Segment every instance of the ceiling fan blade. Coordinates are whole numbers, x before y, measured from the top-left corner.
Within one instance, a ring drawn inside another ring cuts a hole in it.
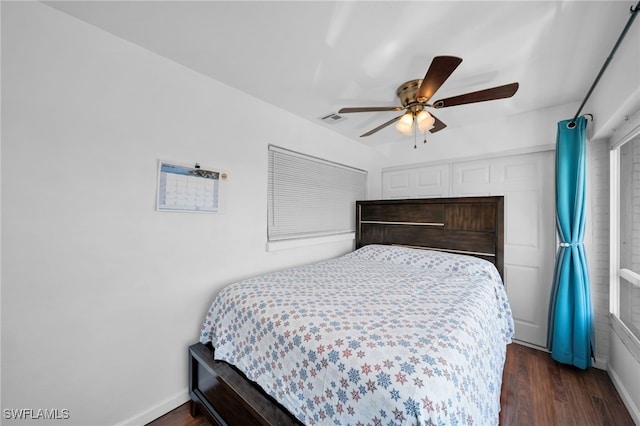
[[[337,113],[346,113],[367,112],[390,111],[400,111],[404,109],[403,107],[393,106],[395,107],[351,107],[341,108]]]
[[[430,133],[434,133],[439,131],[447,127],[447,125],[432,114],[431,115],[435,120],[433,127],[429,131]]]
[[[515,82],[510,84],[505,85],[460,95],[440,100],[434,102],[433,107],[438,108],[442,108],[452,106],[487,101],[511,97],[515,94],[519,87],[519,83]]]
[[[404,114],[401,115],[396,117],[371,130],[366,133],[362,134],[360,137],[366,137],[371,135],[388,126],[399,120]]]
[[[451,56],[436,56],[433,60],[420,86],[416,95],[416,100],[422,103],[427,102],[443,84],[458,66],[462,62],[462,58]]]

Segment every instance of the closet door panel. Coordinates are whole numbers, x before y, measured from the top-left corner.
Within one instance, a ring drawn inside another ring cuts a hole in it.
[[[449,197],[449,164],[391,171],[387,171],[382,173],[383,198],[388,199],[424,198]]]
[[[546,347],[548,309],[555,251],[554,151],[546,151],[537,153],[499,157],[383,172],[383,198],[428,198],[435,197],[504,195],[505,202],[505,285],[510,301],[516,328],[516,339],[537,346]]]

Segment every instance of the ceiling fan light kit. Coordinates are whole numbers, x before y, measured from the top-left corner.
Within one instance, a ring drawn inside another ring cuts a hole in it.
[[[434,133],[445,128],[446,124],[428,112],[425,108],[433,108],[437,109],[457,105],[467,104],[511,97],[515,94],[519,86],[518,82],[438,100],[430,104],[429,100],[459,65],[462,61],[460,57],[448,56],[436,56],[432,61],[424,78],[407,81],[397,88],[396,93],[402,106],[376,107],[348,107],[339,109],[339,113],[373,112],[388,111],[405,111],[404,113],[361,135],[361,137],[367,137],[396,122],[396,128],[401,134],[410,136],[413,132],[414,140],[418,130],[426,135],[427,131]]]
[[[411,112],[403,114],[396,124],[396,129],[401,133],[405,135],[412,135],[413,122],[414,120],[413,113],[409,113]]]
[[[427,110],[422,109],[417,112],[410,111],[402,115],[396,124],[396,129],[401,133],[405,135],[412,135],[413,133],[414,122],[417,122],[417,128],[421,134],[434,128],[435,119]]]
[[[434,126],[435,122],[435,118],[427,111],[423,109],[416,114],[416,119],[418,123],[418,128],[421,133],[431,130]]]

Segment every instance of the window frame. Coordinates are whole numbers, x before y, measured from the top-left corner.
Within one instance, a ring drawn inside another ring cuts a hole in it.
[[[620,214],[621,210],[620,195],[621,184],[620,180],[621,168],[620,164],[621,156],[620,148],[640,137],[640,111],[632,118],[628,117],[627,121],[631,121],[629,126],[631,129],[619,138],[612,138],[610,145],[610,293],[609,302],[613,329],[619,334],[623,341],[635,342],[636,351],[640,352],[640,336],[635,335],[627,325],[620,318],[621,311],[620,306],[620,294],[621,278],[640,288],[640,273],[621,267],[620,245],[621,241],[620,230]]]

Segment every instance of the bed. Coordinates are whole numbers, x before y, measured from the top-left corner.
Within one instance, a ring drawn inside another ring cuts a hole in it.
[[[513,335],[513,322],[501,278],[503,271],[503,197],[468,197],[458,198],[364,201],[356,202],[356,250],[338,258],[251,278],[225,287],[216,298],[203,322],[200,341],[189,348],[191,415],[204,413],[213,424],[247,425],[322,424],[498,424],[500,390],[507,343]]]

